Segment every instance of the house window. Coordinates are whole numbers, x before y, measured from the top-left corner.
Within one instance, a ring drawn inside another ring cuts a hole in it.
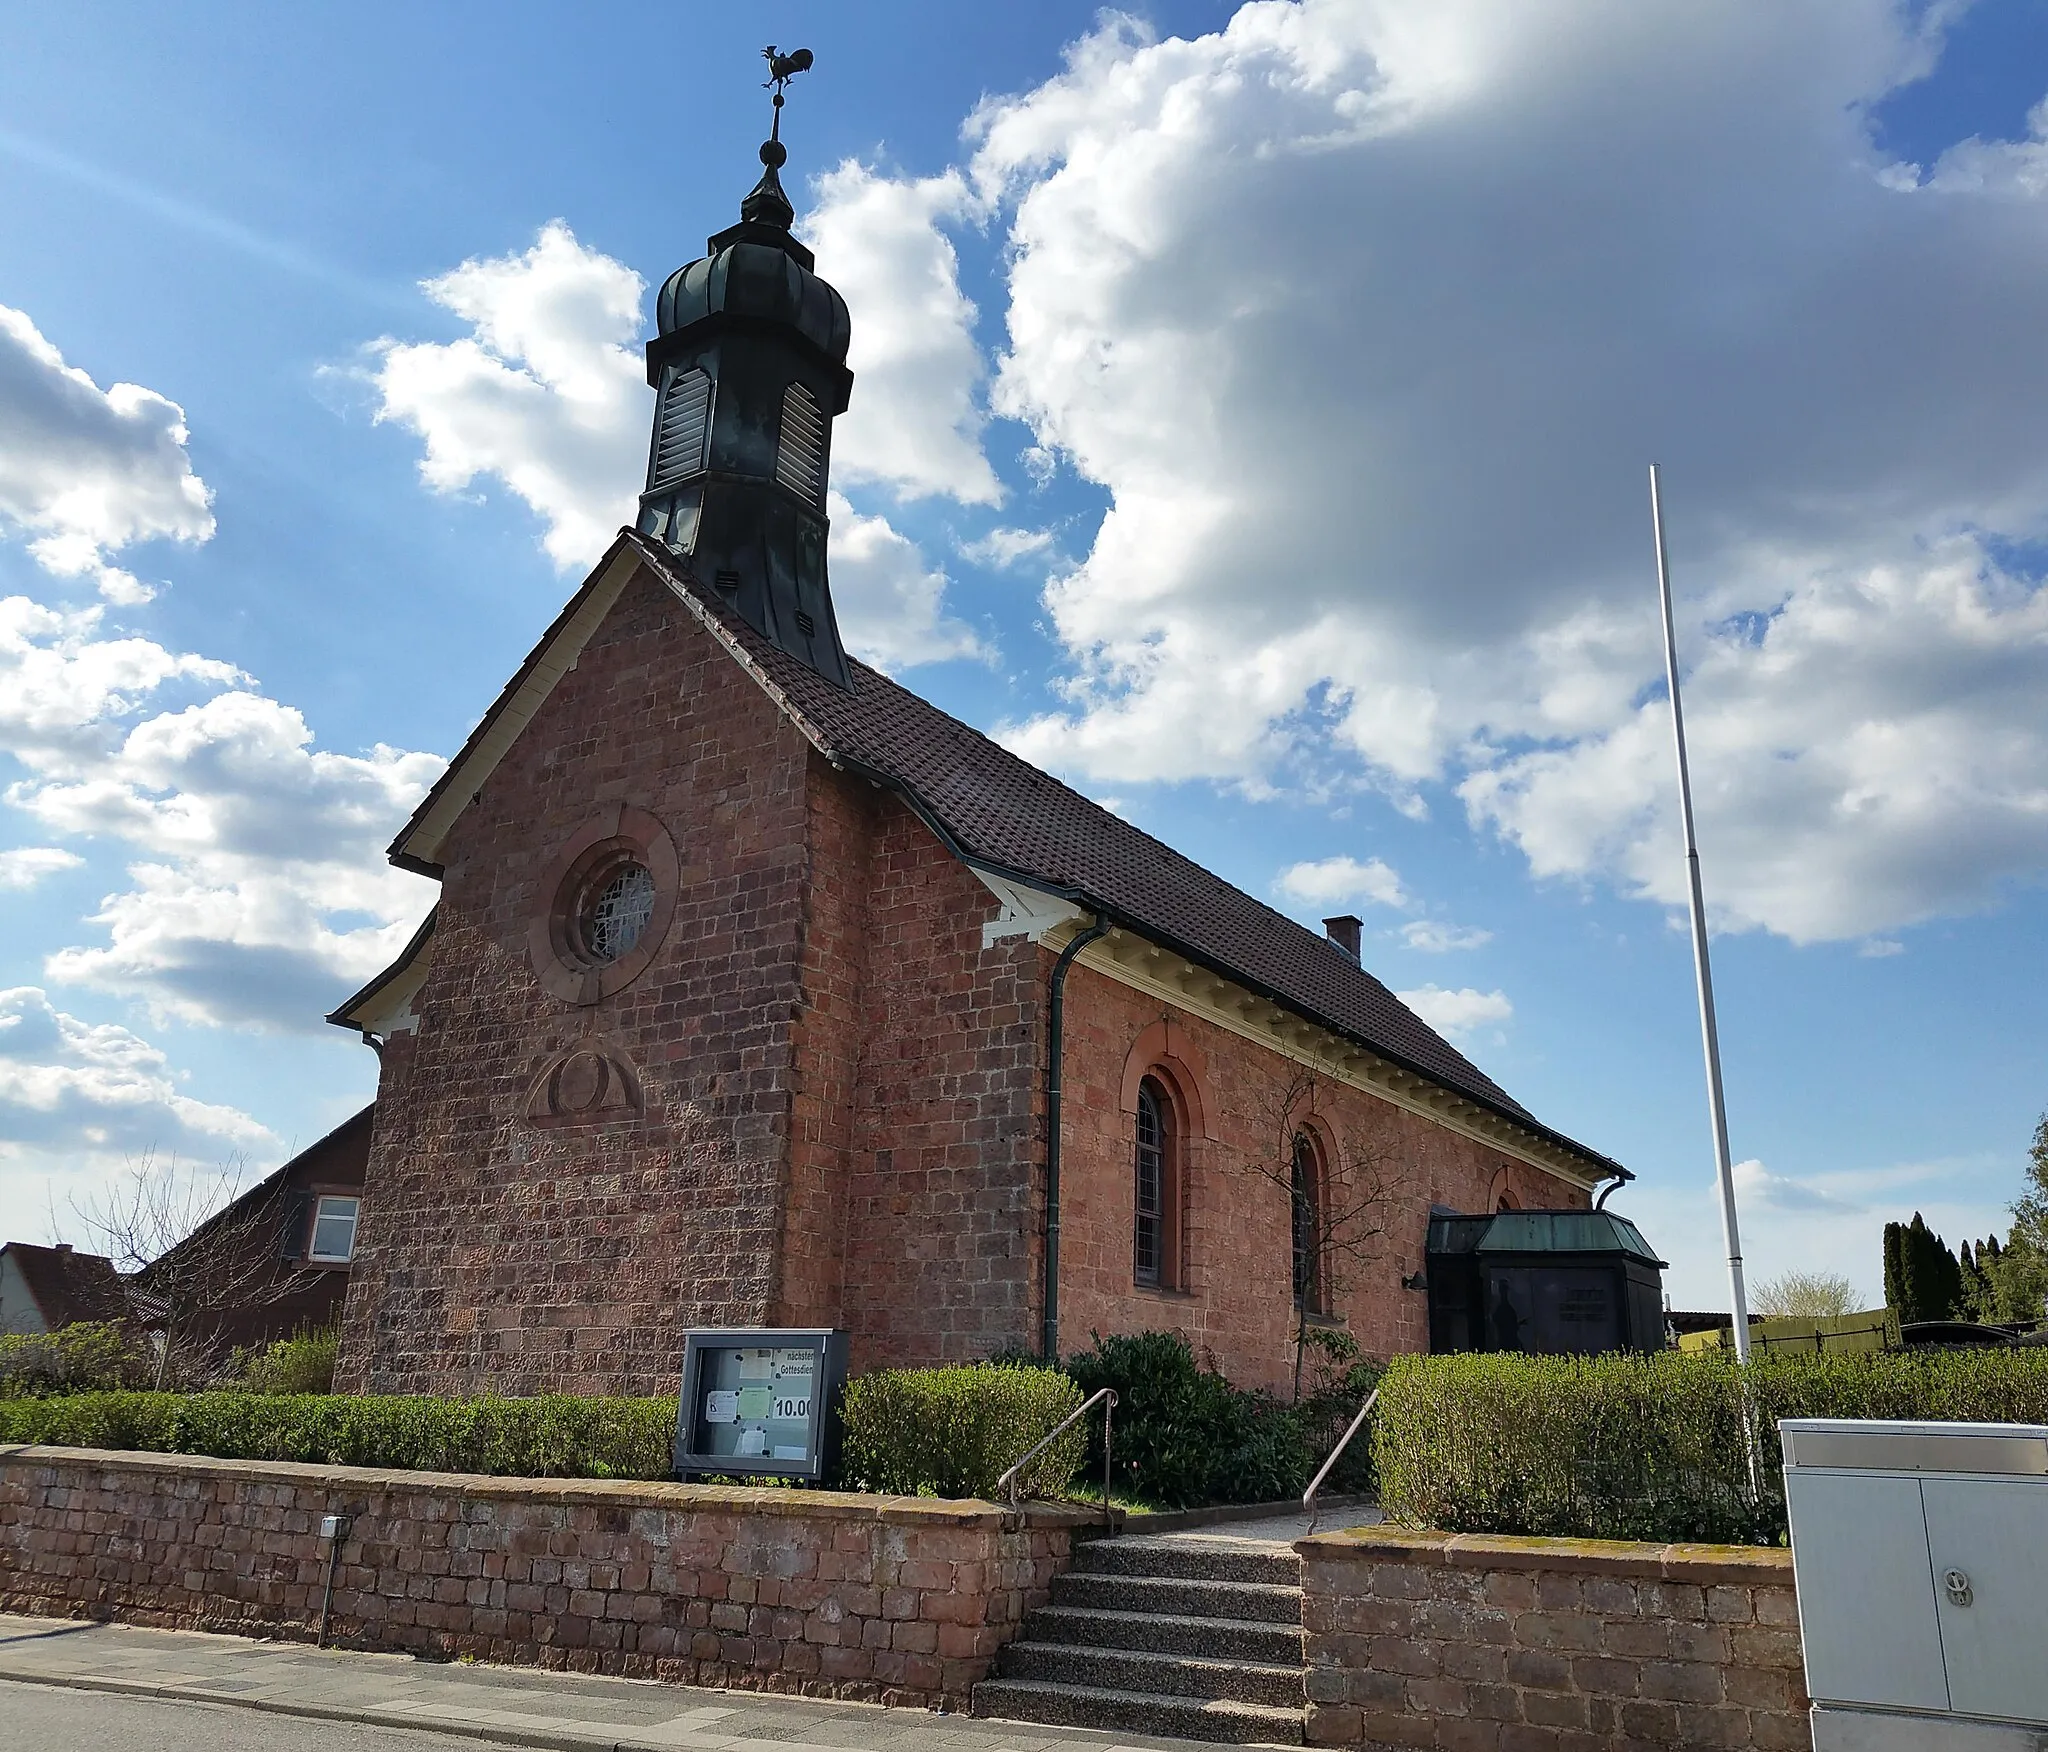
[[[1320,1164],[1314,1140],[1306,1131],[1295,1134],[1292,1153],[1292,1272],[1294,1296],[1297,1306],[1313,1312],[1321,1310],[1322,1194]]]
[[[311,1241],[307,1257],[312,1263],[331,1264],[347,1264],[352,1260],[360,1199],[352,1196],[323,1196],[317,1199],[313,1217]]]
[[[1177,1130],[1171,1098],[1158,1080],[1147,1077],[1139,1088],[1134,1165],[1134,1282],[1143,1287],[1174,1289],[1179,1287]]]

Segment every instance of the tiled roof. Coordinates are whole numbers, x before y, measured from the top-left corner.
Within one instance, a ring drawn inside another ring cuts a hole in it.
[[[125,1317],[126,1306],[117,1271],[107,1257],[77,1252],[69,1247],[50,1247],[18,1242],[8,1244],[5,1251],[16,1267],[46,1325],[52,1330],[80,1321],[116,1321]]]
[[[828,756],[896,788],[967,859],[1073,900],[1483,1105],[1516,1120],[1611,1173],[1615,1164],[1541,1124],[1340,948],[1235,887],[870,667],[854,661],[850,693],[779,649],[696,585],[685,567],[662,547],[628,534],[650,566],[707,611],[797,713]]]

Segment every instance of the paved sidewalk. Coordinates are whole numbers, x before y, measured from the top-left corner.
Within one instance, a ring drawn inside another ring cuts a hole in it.
[[[0,1681],[27,1681],[147,1698],[194,1700],[319,1719],[433,1731],[500,1746],[556,1748],[563,1752],[1051,1752],[1067,1748],[1114,1752],[1123,1747],[1185,1752],[1195,1743],[738,1692],[720,1692],[646,1682],[318,1649],[308,1645],[0,1614]]]

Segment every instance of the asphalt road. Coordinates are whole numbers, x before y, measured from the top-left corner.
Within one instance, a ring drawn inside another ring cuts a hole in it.
[[[0,1687],[0,1743],[13,1752],[478,1752],[505,1743],[410,1730],[314,1720],[184,1700],[141,1698],[12,1682]]]

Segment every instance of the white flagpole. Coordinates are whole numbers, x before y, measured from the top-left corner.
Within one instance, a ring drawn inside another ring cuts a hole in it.
[[[1690,911],[1709,1100],[1731,1297],[1733,1338],[1738,1360],[1746,1365],[1750,1356],[1748,1315],[1730,1149],[1728,1139],[1704,904],[1690,789],[1675,640],[1673,606],[1662,514],[1658,466],[1653,463],[1649,469],[1652,513],[1672,721],[1689,882]]]

